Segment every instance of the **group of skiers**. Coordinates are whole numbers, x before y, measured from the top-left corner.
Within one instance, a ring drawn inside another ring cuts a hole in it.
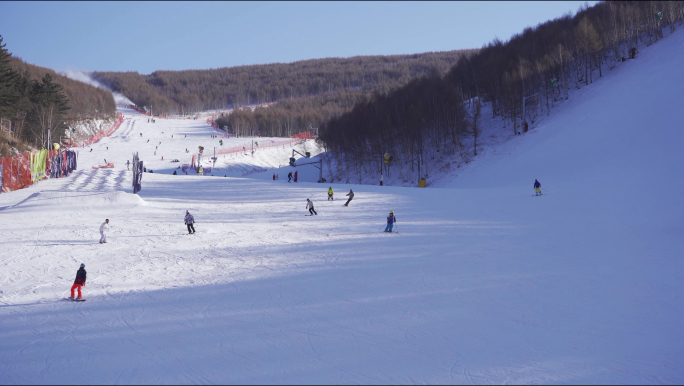
[[[76,276],[74,283],[71,289],[71,300],[82,300],[81,286],[85,286],[86,280],[85,264],[81,264]],[[194,226],[195,221],[193,216],[187,209],[186,211],[184,222],[188,230],[188,234],[193,234],[196,232]],[[392,209],[387,216],[387,223],[384,232],[392,233],[394,225],[397,221],[396,217]],[[106,243],[106,234],[109,224],[109,219],[107,219],[100,225],[100,231],[101,237],[99,243],[101,244]],[[317,215],[318,214],[314,208],[314,203],[308,197],[306,200],[307,203],[306,208],[310,212],[309,216]],[[541,185],[536,178],[534,184],[535,195],[537,196],[542,194],[541,189]],[[354,197],[354,193],[351,188],[347,195],[349,198],[343,206],[348,206]],[[334,200],[334,192],[331,185],[328,190],[328,200]],[[74,298],[74,291],[78,290],[78,297]]]

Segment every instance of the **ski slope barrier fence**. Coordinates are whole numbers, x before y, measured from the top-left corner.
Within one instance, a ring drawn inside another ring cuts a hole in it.
[[[123,120],[123,117],[120,113],[115,122],[108,128],[100,131],[92,136],[88,139],[77,144],[77,146],[82,147],[90,146],[105,137],[108,137],[114,133],[119,127]]]
[[[273,140],[255,141],[254,151],[283,146],[289,146],[291,147],[298,143],[302,140],[314,138],[309,131],[303,132],[294,135],[288,139],[280,140]],[[216,155],[223,155],[239,153],[244,153],[246,154],[252,150],[251,146],[243,145],[239,145],[226,148],[222,147],[216,150]],[[203,156],[206,157],[210,157],[209,152]]]
[[[25,188],[40,180],[48,178],[59,178],[67,176],[77,168],[77,157],[75,152],[70,150],[54,151],[41,150],[31,153],[26,153],[0,159],[0,192],[4,193]]]
[[[282,146],[293,146],[301,141],[294,138],[277,141],[273,140],[259,141],[255,141],[254,151],[271,148],[274,148]],[[251,146],[243,145],[239,145],[226,148],[220,148],[216,150],[216,155],[227,155],[231,154],[236,155],[243,152],[246,156],[252,150]],[[210,160],[213,155],[213,152],[207,152],[200,157],[200,154],[193,154],[191,163],[187,166],[196,167],[196,160],[201,159]],[[186,165],[183,165],[184,168]],[[184,173],[185,169],[183,169]]]
[[[254,149],[255,151],[259,149],[266,149],[275,147],[286,146],[284,145],[293,146],[297,142],[293,139],[286,139],[288,140],[274,141],[276,140],[260,141],[256,141]],[[216,154],[218,155],[222,155],[242,152],[243,153],[251,152],[251,146],[239,145],[228,148],[223,148],[217,149]]]

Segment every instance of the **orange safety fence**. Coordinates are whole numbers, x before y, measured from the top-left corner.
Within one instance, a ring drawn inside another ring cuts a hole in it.
[[[296,134],[291,137],[291,138],[302,139],[314,139],[314,137],[309,131],[305,131]]]
[[[4,193],[25,188],[33,184],[31,176],[31,153],[24,153],[10,157],[0,158],[0,163],[2,176],[0,188]],[[52,157],[59,154],[59,151],[48,151],[45,168],[45,173],[43,179],[49,178],[50,172],[52,165]],[[60,153],[66,155],[66,152]],[[64,160],[66,163],[66,156]]]
[[[77,146],[82,147],[90,146],[105,137],[108,137],[114,133],[119,127],[123,120],[123,117],[120,113],[119,116],[113,124],[108,128],[100,131],[92,136],[86,140],[78,143]]]

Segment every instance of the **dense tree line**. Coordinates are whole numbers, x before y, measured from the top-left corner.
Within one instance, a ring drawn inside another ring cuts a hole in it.
[[[116,111],[116,104],[113,95],[111,91],[95,87],[86,83],[71,79],[63,75],[57,73],[51,69],[26,63],[20,59],[13,57],[9,67],[20,74],[28,74],[31,79],[42,79],[45,74],[50,74],[51,78],[57,83],[62,86],[62,90],[69,102],[70,109],[67,115],[67,119],[88,118],[98,118],[113,117]]]
[[[359,104],[352,111],[332,119],[321,126],[321,138],[343,169],[349,170],[360,167],[367,159],[376,160],[379,153],[389,152],[404,162],[413,162],[418,156],[434,158],[434,153],[461,152],[460,138],[467,134],[477,147],[477,122],[481,103],[491,104],[493,117],[501,117],[505,128],[508,122],[516,134],[523,121],[532,123],[539,114],[550,114],[551,108],[559,98],[567,98],[569,87],[581,88],[629,57],[631,47],[652,43],[663,37],[662,30],[667,27],[674,32],[676,21],[684,19],[684,1],[620,2],[600,2],[591,8],[584,4],[573,17],[568,14],[515,35],[506,43],[496,39],[472,55],[462,56],[446,75],[413,82],[387,95],[376,95],[371,101]],[[526,99],[525,117],[522,110],[523,98],[537,93],[537,97]],[[463,115],[462,108],[467,106],[476,113]],[[651,23],[635,31],[630,39],[630,28],[647,24]],[[449,94],[444,90],[453,90],[459,97]],[[440,103],[441,98],[448,100],[447,105]]]
[[[324,122],[343,113],[351,110],[358,102],[370,99],[371,94],[362,90],[351,90],[300,98],[288,99],[266,106],[237,108],[228,114],[222,114],[216,121],[219,127],[229,132],[240,136],[253,135],[288,137],[310,128],[317,128]]]
[[[0,35],[0,117],[5,125],[10,120],[14,138],[9,139],[4,133],[5,142],[0,150],[5,157],[10,147],[21,148],[22,140],[37,147],[47,146],[48,133],[57,141],[59,137],[68,127],[70,120],[91,117],[113,116],[115,112],[115,104],[111,92],[69,79],[51,70],[27,64],[20,60],[12,57]]]
[[[368,171],[372,175],[381,172],[384,162],[384,154],[388,153],[412,169],[425,162],[425,158],[433,159],[440,154],[455,152],[461,150],[463,137],[468,131],[469,125],[468,114],[464,106],[460,90],[443,81],[441,76],[435,74],[413,80],[406,86],[385,94],[377,94],[369,101],[357,104],[350,112],[331,119],[323,125],[321,138],[338,162],[340,177],[349,179],[349,173],[356,172],[360,180]]]
[[[112,89],[125,95],[137,105],[152,106],[154,112],[169,114],[190,113],[211,109],[220,109],[238,107],[325,94],[339,95],[351,91],[373,92],[377,91],[383,93],[407,83],[410,79],[433,72],[444,73],[455,64],[459,57],[475,50],[461,50],[407,55],[377,56],[362,56],[347,58],[332,58],[308,60],[289,63],[280,63],[231,67],[205,70],[157,71],[149,75],[142,75],[136,72],[94,72],[92,76]]]

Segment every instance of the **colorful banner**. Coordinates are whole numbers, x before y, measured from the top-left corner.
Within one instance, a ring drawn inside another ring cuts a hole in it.
[[[31,155],[31,162],[30,166],[31,174],[31,181],[35,182],[45,177],[46,164],[48,152],[47,150],[41,150],[32,154]]]

